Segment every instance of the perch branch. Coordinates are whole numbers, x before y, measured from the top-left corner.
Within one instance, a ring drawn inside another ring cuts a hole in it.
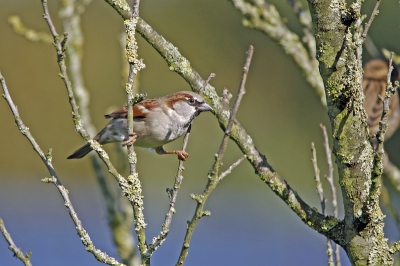
[[[136,25],[139,14],[139,10],[140,0],[135,0],[133,4],[133,11],[130,19],[124,21],[126,32],[126,55],[129,66],[128,80],[126,86],[128,117],[128,126],[127,130],[128,136],[132,137],[135,135],[133,129],[134,125],[133,120],[133,105],[142,100],[147,95],[137,95],[135,98],[132,90],[136,75],[139,71],[145,67],[143,61],[138,59],[137,51],[138,47],[135,36]],[[137,157],[132,144],[127,145],[130,170],[128,178],[129,182],[134,185],[134,189],[132,191],[132,197],[131,201],[132,203],[135,226],[135,230],[138,238],[138,245],[141,256],[142,264],[145,265],[150,265],[150,260],[151,254],[148,253],[148,247],[146,241],[146,231],[145,233],[146,225],[143,210],[143,197],[141,183],[138,177],[136,170]]]
[[[97,131],[92,121],[89,109],[90,95],[85,85],[84,77],[82,69],[82,64],[84,53],[84,36],[81,25],[82,21],[81,17],[86,9],[85,7],[93,0],[83,0],[78,1],[60,1],[59,17],[61,18],[64,31],[68,33],[68,39],[66,53],[66,62],[70,75],[72,88],[78,105],[82,123],[85,127],[90,136],[94,136]],[[139,260],[135,246],[135,241],[133,236],[131,230],[133,224],[132,211],[127,201],[123,199],[120,195],[116,195],[113,190],[115,183],[107,182],[105,172],[101,166],[100,160],[96,153],[89,153],[90,160],[95,173],[96,178],[105,201],[106,207],[108,224],[118,253],[123,262],[128,265],[139,265]]]
[[[64,82],[68,92],[69,100],[72,109],[72,113],[76,131],[85,139],[98,154],[107,167],[109,172],[114,176],[122,190],[122,193],[127,197],[133,208],[140,208],[137,203],[141,201],[135,196],[139,193],[140,186],[137,181],[129,175],[128,180],[122,177],[114,167],[109,159],[108,155],[97,141],[92,140],[83,126],[81,120],[69,77],[67,71],[65,61],[66,38],[68,37],[64,33],[64,39],[61,41],[52,21],[47,5],[47,0],[42,0],[42,2],[44,13],[44,17],[49,27],[51,33],[54,39],[54,43],[57,53],[57,59],[60,69],[60,76]],[[144,220],[140,220],[136,225],[144,226],[145,224]]]
[[[182,174],[184,170],[183,164],[184,162],[183,160],[179,160],[178,172],[175,178],[173,189],[168,188],[166,190],[170,200],[170,206],[165,218],[160,234],[154,238],[152,242],[149,246],[149,253],[151,254],[159,247],[160,247],[165,240],[169,232],[172,220],[172,217],[175,212],[175,204],[178,193],[184,177]],[[186,149],[189,138],[192,125],[190,125],[184,137],[182,151],[185,151]],[[209,82],[216,75],[212,72],[207,79],[201,91],[207,86]]]

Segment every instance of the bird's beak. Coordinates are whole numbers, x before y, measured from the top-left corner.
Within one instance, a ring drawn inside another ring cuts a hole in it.
[[[205,102],[203,103],[198,106],[198,110],[201,112],[206,111],[213,111],[212,107],[206,103]]]

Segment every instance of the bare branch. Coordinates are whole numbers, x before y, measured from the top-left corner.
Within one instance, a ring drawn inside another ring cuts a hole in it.
[[[383,169],[382,158],[384,154],[384,149],[383,145],[384,141],[384,137],[388,127],[389,113],[389,103],[390,99],[396,91],[397,87],[394,87],[391,81],[391,74],[393,70],[392,62],[393,58],[393,53],[391,53],[391,56],[389,60],[389,70],[387,74],[387,85],[385,95],[383,98],[379,95],[378,94],[379,101],[380,99],[383,103],[383,107],[382,112],[381,119],[379,123],[379,129],[377,133],[376,134],[376,138],[378,143],[375,152],[380,155],[376,158],[380,161],[379,166],[380,164]],[[381,171],[383,170],[382,168]]]
[[[381,50],[385,58],[389,59],[391,55],[392,52],[384,48],[381,49]],[[393,58],[393,63],[397,65],[400,64],[400,55],[394,53]]]
[[[337,195],[336,188],[334,183],[333,168],[331,153],[326,128],[324,125],[320,124],[320,126],[323,132],[324,140],[324,145],[326,154],[326,158],[328,167],[328,175],[325,176],[325,178],[328,182],[331,190],[332,198],[332,203],[334,215],[335,218],[338,218],[338,214]],[[340,266],[341,265],[340,252],[340,246],[337,244],[335,244],[335,256],[336,266]]]
[[[378,94],[378,99],[382,101],[383,105],[381,118],[379,124],[379,129],[377,133],[376,132],[377,145],[375,150],[374,159],[375,166],[373,170],[372,175],[373,180],[374,180],[382,176],[383,170],[384,162],[383,158],[385,154],[383,145],[385,137],[385,134],[388,128],[389,118],[389,102],[391,98],[396,91],[398,87],[398,82],[394,87],[391,81],[391,75],[393,68],[392,64],[393,56],[392,52],[389,62],[389,70],[387,74],[387,85],[384,97]],[[379,189],[380,187],[380,182],[373,182],[371,187],[370,194],[371,199],[375,199],[379,197],[380,193]]]
[[[235,119],[237,112],[243,96],[245,93],[245,85],[247,78],[248,73],[254,50],[254,47],[250,45],[247,54],[246,61],[244,66],[241,80],[237,96],[231,110],[230,111],[230,115],[228,123],[225,130],[225,134],[222,141],[213,166],[210,172],[212,176],[218,176],[219,169],[221,165],[223,156],[226,149],[227,144]]]
[[[21,250],[20,248],[16,246],[10,234],[7,230],[5,226],[4,222],[0,217],[0,230],[9,245],[9,249],[13,252],[15,257],[16,257],[23,262],[25,266],[32,266],[31,262],[30,261],[31,252],[29,252],[25,255]]]
[[[367,34],[372,23],[375,18],[379,13],[379,11],[378,9],[381,2],[381,0],[377,0],[377,1],[372,12],[371,16],[369,20],[366,24],[364,28],[364,30],[361,36],[363,41],[365,41]]]
[[[182,183],[184,177],[182,174],[184,170],[184,166],[183,165],[184,161],[179,159],[178,169],[173,188],[167,188],[166,191],[168,195],[170,202],[169,210],[165,216],[165,219],[160,233],[157,237],[153,238],[152,242],[149,246],[149,253],[151,254],[159,247],[160,247],[165,240],[169,232],[172,221],[172,217],[176,212],[175,208],[175,204],[180,187]],[[190,125],[184,137],[182,151],[185,151],[188,143],[189,138],[192,125]]]
[[[129,65],[128,81],[127,81],[126,87],[128,114],[128,129],[128,136],[134,137],[134,133],[133,129],[134,125],[133,120],[133,105],[142,100],[147,95],[138,95],[134,97],[132,88],[135,80],[136,74],[145,67],[143,61],[138,59],[137,53],[138,47],[135,37],[136,26],[139,15],[139,10],[140,0],[135,0],[133,6],[131,19],[124,21],[127,36],[126,41],[126,54]],[[145,233],[146,225],[143,210],[143,197],[141,185],[136,168],[137,159],[135,151],[134,150],[133,143],[127,146],[128,152],[128,157],[130,168],[130,172],[128,179],[135,185],[135,189],[131,191],[133,196],[132,203],[135,226],[135,230],[138,238],[138,245],[143,265],[150,265],[150,260],[151,254],[148,253],[148,246],[146,242],[146,231]]]
[[[217,182],[219,182],[226,176],[231,173],[233,169],[239,165],[244,159],[248,156],[244,155],[240,158],[227,169],[227,170],[220,174],[218,178],[217,177]]]
[[[0,71],[0,81],[4,92],[3,96],[6,100],[13,114],[16,123],[20,131],[30,142],[32,146],[42,160],[46,166],[52,178],[46,178],[42,181],[54,184],[60,193],[64,201],[69,214],[75,225],[77,232],[81,239],[87,251],[93,254],[97,260],[110,265],[125,265],[120,263],[116,259],[109,256],[105,253],[95,247],[92,242],[89,235],[83,227],[73,206],[68,194],[68,190],[62,185],[58,177],[52,164],[51,150],[45,155],[31,134],[28,127],[26,127],[19,115],[17,108],[13,102],[8,90],[4,79]],[[42,0],[44,2],[46,1]]]
[[[323,132],[324,140],[324,145],[326,154],[328,169],[328,175],[326,176],[325,177],[329,183],[332,195],[332,203],[333,207],[334,217],[338,218],[338,212],[337,197],[336,188],[334,183],[333,168],[331,153],[326,128],[324,125],[320,124],[320,126]]]
[[[326,206],[326,199],[324,198],[324,194],[322,184],[320,178],[320,171],[318,167],[316,153],[315,147],[314,143],[311,143],[312,151],[312,155],[313,155],[311,160],[313,164],[314,172],[314,176],[316,184],[317,192],[318,196],[319,196],[322,212],[325,216],[327,214],[325,204]]]
[[[85,8],[92,0],[83,0],[79,1],[60,1],[60,5],[59,16],[62,20],[63,27],[64,31],[68,33],[68,39],[66,53],[66,62],[70,75],[72,88],[78,105],[82,123],[90,135],[94,136],[97,131],[92,121],[89,109],[90,97],[89,93],[85,84],[84,77],[82,70],[82,64],[84,52],[84,35],[81,24],[82,22],[81,16],[84,14]],[[101,165],[100,160],[96,153],[89,153],[90,159],[99,185],[106,204],[108,225],[112,234],[113,240],[119,255],[123,262],[128,265],[139,265],[135,240],[131,232],[133,221],[132,210],[127,201],[119,195],[116,195],[112,189],[117,184],[106,181],[106,174]],[[125,60],[125,65],[128,67]]]
[[[54,39],[54,45],[56,49],[57,55],[57,59],[60,69],[60,73],[59,75],[63,81],[65,85],[67,90],[72,111],[73,120],[75,125],[75,129],[91,146],[95,150],[106,165],[110,173],[115,177],[119,184],[123,192],[128,197],[132,199],[130,190],[131,186],[118,172],[112,164],[109,159],[108,155],[101,146],[100,144],[90,138],[81,121],[78,109],[72,88],[70,79],[69,79],[65,62],[65,45],[67,36],[64,33],[64,38],[61,42],[60,40],[50,16],[47,5],[47,0],[42,0],[42,3],[44,11],[44,17],[49,27],[51,33]]]
[[[320,178],[320,171],[318,167],[316,151],[314,143],[311,143],[312,151],[312,158],[311,160],[313,164],[315,178],[317,191],[320,201],[322,212],[325,216],[327,214],[326,207],[326,199],[324,198],[324,194],[322,184]],[[328,260],[328,265],[330,266],[334,266],[333,261],[332,252],[333,254],[331,241],[328,237],[326,241]]]
[[[82,123],[85,127],[90,136],[96,135],[97,131],[92,121],[89,108],[90,99],[90,95],[86,86],[82,68],[82,64],[84,53],[84,34],[82,30],[82,16],[86,7],[93,0],[81,0],[79,1],[60,1],[59,17],[61,18],[64,31],[68,33],[68,39],[66,52],[66,62],[70,76],[72,88],[78,105]],[[119,256],[124,263],[132,266],[140,264],[135,241],[132,231],[133,220],[132,209],[124,197],[116,193],[115,186],[119,185],[112,182],[107,182],[105,170],[101,167],[100,160],[96,153],[89,153],[90,160],[98,183],[104,199],[106,207],[108,225],[112,234],[112,237]]]
[[[247,80],[247,77],[249,69],[253,54],[254,50],[254,48],[251,44],[247,52],[247,56],[245,64],[243,70],[243,72],[238,93],[237,97],[231,110],[230,118],[226,129],[225,132],[226,135],[229,135],[231,132],[235,117],[242,99],[243,95],[246,93],[245,88],[245,84]]]
[[[299,20],[299,21],[303,27],[303,34],[304,32],[303,42],[307,45],[310,58],[311,58],[315,59],[316,55],[316,48],[315,39],[313,33],[311,16],[308,10],[303,9],[302,4],[300,1],[296,0],[288,0],[289,3],[296,14]]]
[[[42,3],[44,11],[44,17],[49,27],[51,33],[54,39],[54,43],[57,53],[57,59],[61,72],[60,76],[63,80],[68,92],[70,104],[72,108],[73,119],[75,124],[75,128],[80,134],[91,146],[98,154],[107,167],[109,171],[116,179],[122,190],[122,192],[127,198],[131,204],[134,210],[142,207],[142,199],[140,195],[141,191],[140,181],[135,176],[131,175],[126,179],[121,176],[112,164],[107,154],[98,143],[90,138],[83,126],[81,122],[77,104],[76,103],[70,80],[69,80],[65,62],[65,53],[66,33],[64,38],[61,42],[50,16],[47,6],[47,0],[42,0]],[[145,225],[144,219],[137,219],[136,228],[142,230]],[[139,240],[140,244],[145,243],[141,237]],[[147,249],[142,245],[140,245],[142,250]]]

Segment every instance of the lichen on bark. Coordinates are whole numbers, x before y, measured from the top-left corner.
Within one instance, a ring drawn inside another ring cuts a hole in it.
[[[374,151],[368,132],[366,120],[366,115],[363,105],[364,96],[362,89],[362,70],[359,63],[361,59],[358,51],[362,42],[355,22],[359,19],[359,12],[354,12],[356,6],[352,5],[347,9],[345,0],[328,1],[324,0],[308,0],[313,21],[317,46],[317,57],[319,61],[320,72],[324,82],[327,100],[328,112],[332,127],[333,147],[339,174],[339,183],[342,189],[343,201],[345,211],[344,226],[341,236],[337,235],[334,240],[342,245],[353,265],[391,265],[392,261],[387,242],[383,230],[383,215],[379,206],[379,182],[373,181],[373,171],[376,163]]]

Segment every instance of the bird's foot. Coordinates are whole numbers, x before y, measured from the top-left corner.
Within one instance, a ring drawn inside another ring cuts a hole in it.
[[[189,155],[187,152],[183,151],[176,150],[172,151],[165,151],[163,147],[161,146],[156,148],[155,147],[155,151],[160,155],[169,154],[175,154],[177,155],[179,160],[186,161]]]
[[[128,146],[128,147],[133,145],[137,138],[137,135],[135,134],[131,134],[127,140],[122,143],[122,147]]]
[[[186,161],[187,157],[188,159],[189,154],[187,152],[183,151],[176,150],[174,151],[165,151],[165,154],[175,154],[177,155],[179,160]]]

